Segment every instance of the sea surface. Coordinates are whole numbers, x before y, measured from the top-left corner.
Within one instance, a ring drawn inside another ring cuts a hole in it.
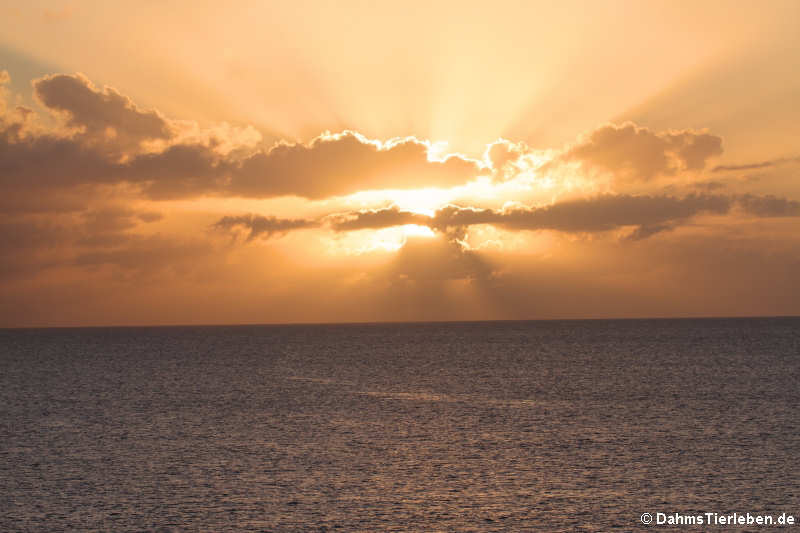
[[[800,318],[619,320],[346,325],[55,329],[0,330],[0,531],[603,531],[674,530],[667,525],[642,526],[640,515],[722,513],[792,514],[800,521]],[[731,526],[682,526],[677,531],[730,531]]]

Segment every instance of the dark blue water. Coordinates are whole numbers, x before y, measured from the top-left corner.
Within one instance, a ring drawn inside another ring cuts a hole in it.
[[[0,531],[102,530],[107,531],[578,531],[639,530],[641,513],[749,512],[800,515],[800,319],[756,319],[522,322],[383,325],[202,327],[0,330]],[[679,530],[731,530],[688,526]]]

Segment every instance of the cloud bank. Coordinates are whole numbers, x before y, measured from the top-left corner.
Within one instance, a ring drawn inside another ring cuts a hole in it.
[[[559,156],[558,162],[578,162],[589,169],[604,172],[610,172],[619,178],[627,180],[651,180],[658,176],[670,176],[682,171],[699,171],[704,169],[709,159],[722,154],[722,139],[709,133],[690,130],[658,132],[630,123],[619,125],[605,125],[592,132]]]
[[[440,155],[441,147],[412,136],[376,141],[354,130],[322,134],[305,142],[285,140],[267,144],[255,128],[226,124],[207,125],[173,118],[138,104],[113,87],[98,87],[81,74],[56,74],[33,81],[34,107],[15,105],[4,70],[0,75],[0,319],[5,324],[49,318],[54,323],[95,323],[109,316],[150,318],[157,307],[162,321],[181,322],[186,315],[200,321],[491,318],[525,318],[538,311],[570,315],[569,301],[582,303],[585,314],[666,313],[648,303],[659,298],[677,313],[685,301],[710,312],[746,301],[761,312],[796,309],[799,203],[788,179],[796,159],[764,159],[744,165],[711,165],[722,153],[722,138],[702,130],[656,131],[629,123],[603,125],[559,149],[537,150],[520,141],[496,140],[480,156]],[[780,166],[782,188],[737,175],[736,171],[763,170]],[[383,233],[399,235],[397,246],[371,246]],[[359,244],[338,255],[339,246],[349,239]],[[429,233],[406,225],[430,227],[433,237],[413,237]],[[706,307],[704,291],[718,303]],[[270,238],[270,246],[247,245]],[[543,252],[538,241],[554,243]]]
[[[484,170],[481,162],[457,155],[436,159],[431,156],[429,143],[408,136],[383,142],[368,139],[357,132],[325,133],[306,143],[279,142],[272,146],[250,146],[236,142],[236,133],[224,128],[198,135],[188,135],[185,130],[199,127],[166,118],[156,110],[143,110],[114,88],[96,88],[85,76],[58,74],[35,80],[33,85],[36,99],[61,122],[61,128],[52,130],[32,127],[29,121],[5,112],[0,123],[0,156],[2,160],[2,186],[9,188],[133,184],[149,197],[159,199],[219,195],[259,198],[294,196],[316,199],[373,189],[405,189],[432,186],[446,187],[466,183]],[[231,138],[223,138],[226,130]]]
[[[511,231],[530,231],[549,230],[568,233],[588,233],[605,232],[629,226],[635,227],[628,240],[640,240],[687,223],[694,217],[702,215],[726,215],[736,210],[753,217],[765,218],[782,217],[800,217],[800,202],[774,196],[691,194],[683,197],[667,196],[604,195],[570,200],[543,206],[517,206],[499,210],[465,206],[449,205],[439,209],[431,216],[401,209],[396,206],[333,214],[314,220],[289,220],[257,215],[227,216],[219,220],[214,226],[220,229],[245,228],[249,229],[248,240],[261,236],[267,238],[293,230],[326,225],[335,232],[373,230],[410,224],[425,226],[445,234],[471,226],[487,224]]]

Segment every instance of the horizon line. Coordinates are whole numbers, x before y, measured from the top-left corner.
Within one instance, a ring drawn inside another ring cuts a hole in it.
[[[454,320],[394,320],[323,322],[264,322],[242,323],[182,323],[160,324],[121,324],[99,325],[58,325],[0,326],[0,331],[17,330],[60,329],[99,329],[152,328],[249,327],[337,326],[401,325],[448,324],[507,323],[538,322],[574,322],[605,321],[649,321],[702,320],[775,319],[800,319],[800,315],[701,315],[697,316],[603,317],[563,318],[511,319],[476,319]]]

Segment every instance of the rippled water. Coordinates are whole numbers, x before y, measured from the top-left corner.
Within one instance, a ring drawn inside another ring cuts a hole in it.
[[[387,325],[208,327],[0,330],[0,531],[108,530],[297,531],[583,531],[637,530],[642,512],[787,512],[800,516],[800,394],[800,319],[713,319],[703,320],[579,321]]]

